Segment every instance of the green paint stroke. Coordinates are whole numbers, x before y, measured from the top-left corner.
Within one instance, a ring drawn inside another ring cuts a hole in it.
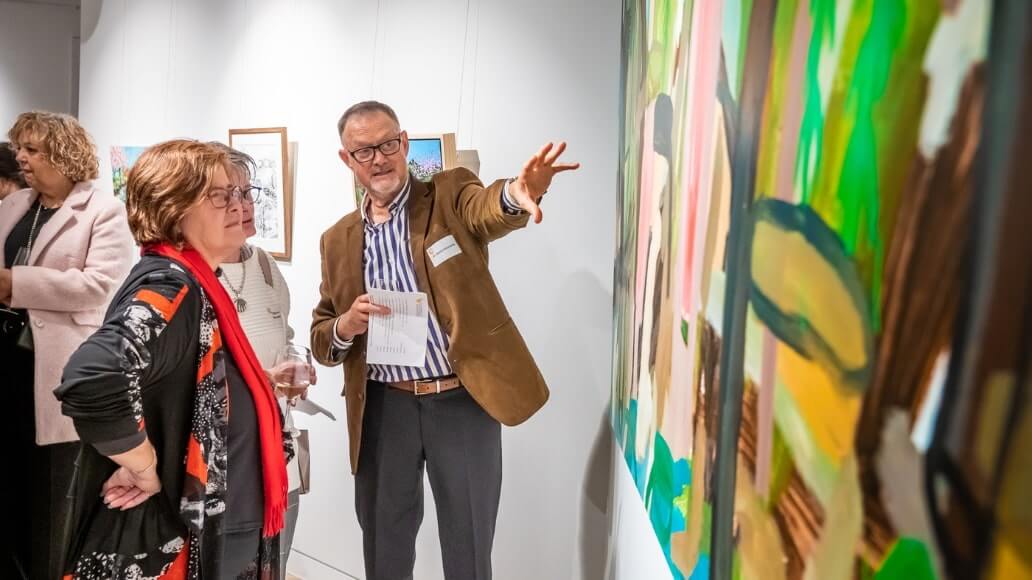
[[[672,225],[668,228],[671,248],[680,248],[681,228],[677,227],[684,203],[685,191],[680,185],[683,181],[683,176],[688,156],[684,153],[691,145],[688,138],[690,136],[689,117],[690,92],[687,57],[692,31],[692,13],[694,6],[694,0],[686,0],[682,11],[681,32],[677,43],[680,47],[681,57],[676,65],[678,70],[672,73],[676,76],[676,84],[671,95],[674,108],[674,117],[672,122],[671,145],[673,158],[671,160],[671,176],[668,183],[671,202],[664,218]]]
[[[893,546],[882,565],[875,575],[875,580],[936,580],[937,578],[932,566],[927,547],[919,540],[902,536]]]
[[[882,287],[885,254],[890,240],[900,194],[913,158],[924,96],[924,77],[921,71],[923,56],[940,9],[938,0],[916,0],[905,4],[897,0],[857,0],[849,23],[828,109],[817,179],[808,199],[812,206],[838,233],[848,253],[854,257],[869,298],[871,323],[876,332],[880,328]]]
[[[657,433],[654,439],[653,462],[643,500],[648,509],[653,527],[665,552],[669,553],[669,545],[672,532],[672,520],[673,498],[679,494],[674,494],[674,460],[668,445],[663,437]]]
[[[790,449],[780,429],[775,424],[772,435],[772,450],[771,475],[769,487],[766,491],[766,509],[772,512],[780,499],[782,494],[789,486],[794,465]]]
[[[738,84],[734,94],[736,102],[740,101],[742,84],[741,80],[744,73],[748,45],[749,31],[749,25],[753,8],[754,0],[742,0],[739,26],[740,26],[739,46],[737,54],[737,64],[736,62]]]
[[[783,130],[782,123],[786,93],[788,89],[788,73],[795,27],[796,14],[799,7],[799,0],[784,0],[778,4],[775,17],[773,46],[771,50],[771,69],[768,90],[765,99],[762,133],[763,137],[757,165],[756,197],[773,196],[777,175],[777,164]]]
[[[809,202],[812,194],[812,183],[811,179],[820,163],[823,146],[824,118],[819,73],[822,54],[826,46],[831,46],[834,41],[836,6],[837,0],[810,0],[810,9],[813,21],[813,30],[807,58],[805,88],[805,101],[801,127],[801,132],[796,159],[796,179],[801,185],[803,203]]]
[[[648,76],[649,82],[646,102],[651,102],[659,93],[669,93],[670,83],[676,59],[677,46],[674,34],[678,0],[655,0],[653,15],[654,21],[653,25],[654,37],[649,48],[648,66]]]

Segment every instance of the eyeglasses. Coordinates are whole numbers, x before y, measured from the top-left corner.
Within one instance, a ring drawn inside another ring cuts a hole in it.
[[[261,198],[262,188],[255,186],[249,186],[242,188],[238,187],[226,188],[215,188],[208,192],[206,196],[212,206],[216,209],[222,209],[227,207],[234,198],[243,203],[253,204]]]
[[[385,156],[390,156],[396,154],[401,148],[402,137],[400,133],[397,137],[383,142],[377,145],[360,148],[349,152],[353,159],[360,163],[369,163],[374,159],[376,150],[378,150]]]

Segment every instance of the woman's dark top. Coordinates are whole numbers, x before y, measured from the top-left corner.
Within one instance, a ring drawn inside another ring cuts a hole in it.
[[[146,576],[153,572],[163,557],[155,543],[179,536],[204,546],[191,546],[191,558],[197,549],[204,577],[216,577],[218,536],[225,531],[259,528],[263,520],[263,500],[258,428],[253,399],[227,349],[212,345],[206,357],[201,344],[210,344],[215,323],[214,312],[196,279],[165,257],[145,255],[135,267],[113,299],[102,326],[71,357],[55,395],[62,400],[62,412],[72,417],[83,444],[72,507],[72,540],[66,561],[70,571],[96,553],[104,557],[143,554],[154,564],[143,567]],[[131,450],[148,438],[157,450],[162,491],[136,508],[122,512],[107,509],[99,500],[101,484],[118,468],[107,456]],[[209,447],[203,481],[209,491],[200,506],[189,503],[197,496],[196,477],[187,477],[187,446],[198,442],[198,431]]]
[[[6,267],[14,266],[19,248],[27,247],[34,219],[37,223],[33,240],[37,239],[39,231],[43,226],[56,212],[59,208],[48,209],[40,206],[40,200],[37,198],[27,211],[11,230],[4,243],[4,256]],[[36,210],[39,209],[39,217],[36,221]]]

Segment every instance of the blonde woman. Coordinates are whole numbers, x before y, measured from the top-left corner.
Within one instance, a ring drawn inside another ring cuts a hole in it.
[[[9,465],[27,470],[27,497],[9,504],[14,519],[10,529],[18,530],[5,563],[14,569],[3,578],[58,578],[61,521],[64,511],[64,498],[73,472],[77,437],[71,421],[62,415],[52,391],[60,383],[60,373],[74,349],[98,327],[114,291],[132,265],[133,244],[123,207],[110,192],[97,189],[98,159],[89,135],[72,116],[43,112],[20,114],[9,133],[21,175],[29,187],[9,194],[0,205],[0,357],[3,361],[2,379],[8,412],[4,423],[12,455]]]

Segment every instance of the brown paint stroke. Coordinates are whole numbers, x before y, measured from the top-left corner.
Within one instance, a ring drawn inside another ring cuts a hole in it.
[[[882,333],[879,340],[873,381],[865,399],[856,437],[856,449],[860,460],[861,482],[864,493],[864,544],[860,550],[870,564],[877,566],[896,537],[880,499],[880,484],[873,462],[879,448],[883,420],[889,407],[908,409],[912,422],[919,411],[937,356],[949,347],[962,285],[962,262],[968,238],[972,202],[973,164],[980,138],[981,114],[984,97],[984,66],[978,65],[972,69],[965,81],[950,131],[952,138],[930,163],[914,150],[914,158],[900,203],[891,244],[887,252]]]
[[[825,520],[824,510],[806,485],[794,464],[789,481],[773,506],[771,516],[774,520],[780,533],[784,549],[785,578],[803,578],[806,559],[813,551],[818,542]],[[756,467],[758,416],[757,385],[747,378],[743,398],[742,424],[739,434],[739,454],[744,470],[737,477],[754,477]]]

